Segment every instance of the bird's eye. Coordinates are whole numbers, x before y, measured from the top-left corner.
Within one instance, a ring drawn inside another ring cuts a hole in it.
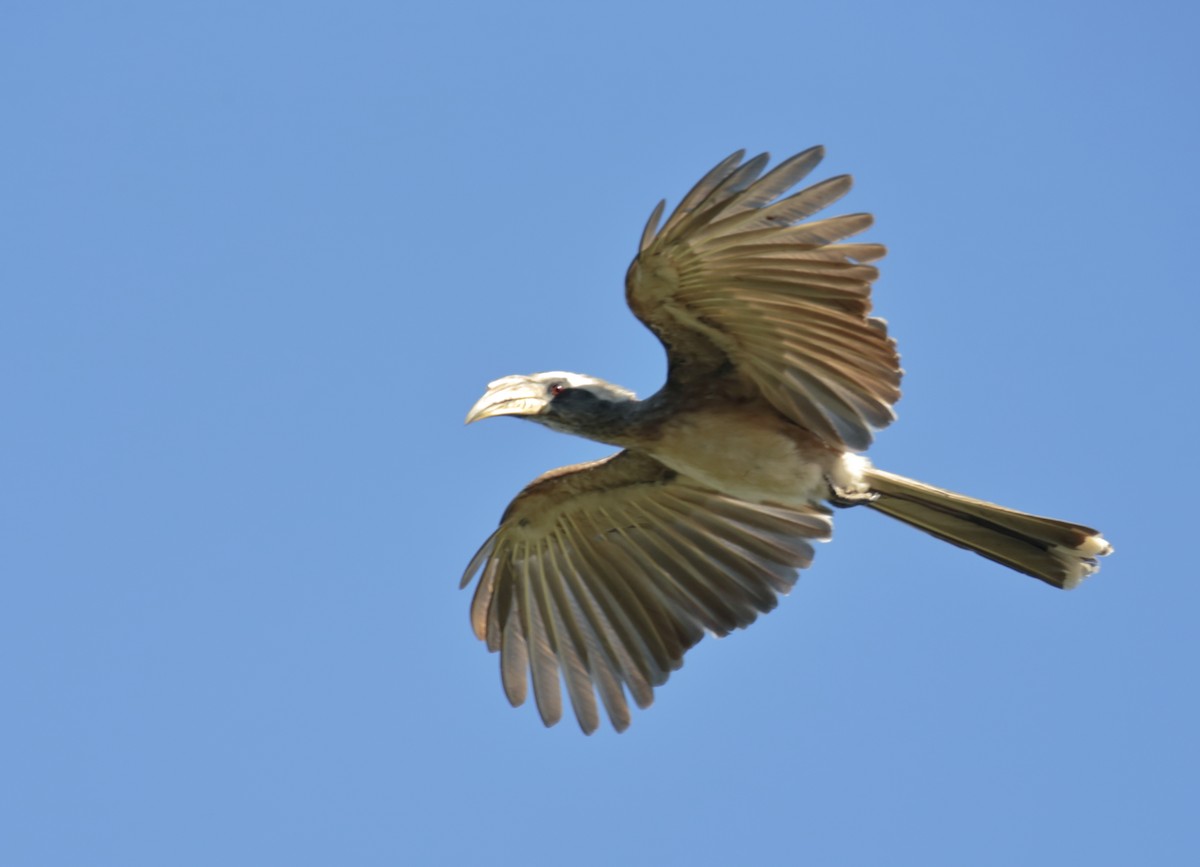
[[[552,396],[557,396],[566,390],[567,386],[562,383],[555,383],[550,386],[549,390]]]

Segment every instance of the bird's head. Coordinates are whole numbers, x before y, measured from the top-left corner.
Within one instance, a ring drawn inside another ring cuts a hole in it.
[[[525,418],[553,429],[604,441],[611,441],[610,432],[637,401],[634,393],[594,377],[561,371],[554,371],[527,375],[507,376],[489,383],[487,392],[476,402],[467,415],[466,424],[488,417],[507,415]]]

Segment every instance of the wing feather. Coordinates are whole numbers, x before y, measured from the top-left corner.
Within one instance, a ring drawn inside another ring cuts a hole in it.
[[[520,706],[526,699],[528,682],[529,660],[528,649],[524,631],[520,626],[520,617],[514,617],[504,623],[501,643],[498,649],[501,655],[501,673],[502,685],[507,698],[512,706]]]
[[[846,174],[828,179],[768,206],[758,208],[732,216],[728,215],[730,208],[724,209],[725,217],[714,222],[704,229],[696,233],[695,239],[702,242],[707,237],[726,235],[782,226],[789,226],[812,215],[845,196],[852,187],[852,178]]]
[[[705,607],[703,601],[693,594],[687,577],[664,570],[654,558],[655,549],[632,537],[637,529],[627,526],[624,518],[620,517],[606,540],[611,547],[610,553],[623,557],[644,584],[673,615],[685,622],[697,624],[702,630],[709,628],[715,618]]]
[[[538,558],[538,600],[549,638],[563,676],[574,713],[585,732],[593,732],[599,727],[599,718],[586,655],[586,646],[580,631],[580,623],[566,598],[560,569],[554,557],[554,546],[552,537]]]
[[[488,642],[489,649],[494,649],[497,611],[490,605],[490,600],[495,594],[496,569],[492,561],[482,561],[488,564],[472,598],[471,615],[472,629],[478,639]],[[478,566],[473,563],[473,571],[477,571],[482,562]],[[490,540],[481,550],[489,549]]]
[[[785,581],[776,583],[777,575],[753,560],[738,559],[734,550],[720,540],[706,534],[691,522],[678,522],[679,514],[668,512],[662,504],[652,504],[650,508],[661,513],[667,521],[678,521],[677,526],[672,532],[681,544],[692,549],[701,557],[726,570],[731,579],[736,581],[747,594],[755,611],[770,611],[777,605],[776,593],[789,591],[791,584]]]
[[[520,602],[524,631],[529,653],[529,663],[537,708],[545,725],[550,726],[558,722],[561,717],[562,709],[558,668],[544,620],[536,597],[540,588],[534,583],[537,579],[532,568],[536,563],[536,552],[531,551],[528,542],[521,546],[522,556],[518,562],[519,586],[522,591]]]
[[[769,203],[801,181],[820,163],[824,156],[824,149],[820,146],[814,146],[783,161],[765,175],[751,188],[739,195],[736,201],[732,202],[725,212],[728,218],[746,211],[758,209]],[[762,154],[764,160],[768,158],[766,154]]]
[[[592,577],[587,586],[600,597],[614,605],[631,631],[627,633],[632,639],[630,651],[641,666],[646,680],[653,685],[660,685],[678,665],[675,661],[680,658],[690,644],[680,636],[676,621],[672,619],[670,613],[643,583],[627,580],[636,571],[615,552],[606,557],[597,551],[590,536],[576,532],[571,539],[574,550],[581,555],[582,574]],[[570,522],[570,515],[564,515],[565,522]]]
[[[597,609],[581,583],[567,546],[563,541],[561,532],[556,532],[552,542],[552,551],[564,583],[553,582],[553,586],[562,592],[562,597],[573,613],[566,621],[569,629],[575,623],[579,638],[585,650],[585,664],[599,693],[607,714],[618,731],[623,731],[631,723],[631,716],[619,676],[641,680],[603,613]],[[641,689],[641,682],[631,686],[631,693]],[[598,718],[592,729],[598,728]]]
[[[653,210],[645,225],[639,245],[639,251],[644,250],[652,240],[656,232],[666,205],[666,200],[660,200]]]
[[[740,163],[745,154],[745,150],[738,150],[722,161],[699,180],[693,188],[685,196],[663,226],[661,233],[667,233],[682,219],[693,211],[695,207],[707,198],[725,177]]]

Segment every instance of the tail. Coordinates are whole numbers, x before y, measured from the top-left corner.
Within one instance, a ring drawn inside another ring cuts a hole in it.
[[[946,541],[1060,588],[1071,589],[1099,568],[1096,558],[1110,554],[1113,548],[1097,531],[1085,526],[1028,514],[955,493],[870,467],[862,476],[874,498],[864,501],[865,505]]]

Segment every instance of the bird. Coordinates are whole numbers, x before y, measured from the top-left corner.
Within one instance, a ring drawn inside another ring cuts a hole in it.
[[[542,723],[551,727],[563,717],[562,685],[584,734],[599,729],[601,707],[618,733],[631,724],[630,700],[643,709],[704,635],[724,636],[772,610],[813,560],[813,543],[830,539],[834,508],[867,507],[1059,589],[1071,589],[1092,573],[1113,547],[1091,527],[1009,509],[878,469],[863,454],[876,432],[893,422],[903,369],[885,320],[872,315],[871,290],[885,246],[853,239],[874,223],[869,213],[815,216],[850,191],[852,178],[841,174],[789,194],[825,157],[817,145],[766,170],[770,155],[735,152],[702,177],[663,222],[665,199],[653,209],[625,278],[626,304],[666,348],[667,382],[648,399],[596,377],[562,371],[507,376],[490,382],[465,422],[510,415],[621,449],[606,458],[551,470],[531,482],[513,500],[463,573],[462,588],[478,578],[469,611],[473,633],[499,656],[502,688],[513,707],[525,703],[530,684]]]

